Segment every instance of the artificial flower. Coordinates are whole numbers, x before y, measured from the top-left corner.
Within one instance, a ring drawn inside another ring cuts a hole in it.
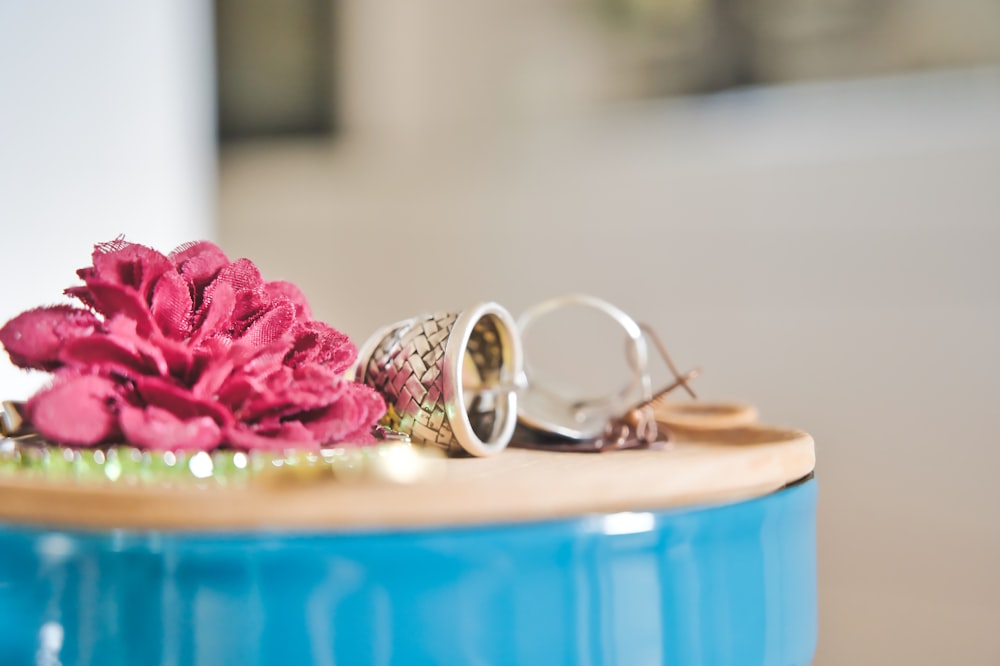
[[[61,305],[28,310],[0,328],[0,341],[16,366],[53,372],[53,382],[27,401],[25,414],[40,434],[53,441],[73,445],[91,445],[123,439],[137,446],[155,449],[211,449],[225,445],[243,449],[317,448],[330,443],[370,443],[372,426],[386,413],[383,399],[369,387],[344,379],[344,371],[356,360],[357,350],[346,335],[313,318],[303,292],[289,282],[263,280],[257,267],[246,258],[231,262],[218,247],[206,241],[184,245],[168,255],[120,239],[95,246],[92,266],[77,271],[84,284],[65,290],[84,307]]]

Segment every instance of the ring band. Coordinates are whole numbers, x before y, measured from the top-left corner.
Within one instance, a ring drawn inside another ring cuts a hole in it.
[[[391,427],[410,436],[414,442],[440,447],[452,454],[493,455],[503,450],[509,443],[517,423],[517,382],[522,370],[521,347],[513,317],[497,303],[487,302],[459,312],[416,317],[384,327],[371,336],[361,347],[353,376],[381,393],[390,408],[390,417],[399,421]],[[465,378],[471,375],[468,387]]]
[[[522,424],[533,429],[577,440],[593,439],[603,433],[609,418],[617,416],[632,402],[648,398],[651,394],[650,379],[647,371],[648,349],[641,326],[621,309],[599,298],[583,294],[572,294],[546,300],[530,308],[521,315],[517,323],[522,340],[533,323],[549,313],[565,308],[578,306],[597,310],[614,320],[625,332],[629,340],[627,361],[633,373],[630,382],[620,391],[592,400],[574,402],[547,387],[535,376],[527,358],[524,363],[519,419]]]

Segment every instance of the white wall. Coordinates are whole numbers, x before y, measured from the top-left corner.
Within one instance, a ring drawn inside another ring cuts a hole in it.
[[[0,3],[0,220],[2,256],[0,263],[0,323],[27,308],[59,301],[62,289],[76,283],[75,269],[88,264],[94,243],[126,234],[129,239],[167,250],[182,242],[212,236],[215,177],[210,4],[196,0],[93,0],[84,3],[49,1]],[[0,368],[0,394],[6,399],[27,396],[40,381],[11,366],[4,355]]]

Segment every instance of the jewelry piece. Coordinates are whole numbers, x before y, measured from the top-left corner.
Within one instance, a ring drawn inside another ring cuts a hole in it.
[[[602,436],[610,418],[622,412],[625,405],[650,396],[649,378],[646,369],[648,358],[647,346],[640,326],[622,310],[604,300],[588,295],[575,294],[555,298],[539,303],[522,314],[518,321],[518,328],[523,339],[534,322],[547,314],[568,307],[584,307],[597,310],[613,319],[627,334],[627,361],[632,373],[629,383],[622,389],[610,395],[591,400],[571,402],[539,381],[527,358],[521,382],[525,387],[521,394],[519,421],[527,427],[571,439],[586,440]]]
[[[414,442],[441,448],[453,455],[491,456],[502,451],[509,443],[517,421],[517,382],[522,370],[522,352],[514,321],[510,314],[496,303],[483,303],[461,312],[419,316],[384,327],[372,335],[360,348],[357,364],[348,374],[380,392],[388,404],[387,422],[392,428],[409,435]]]
[[[594,309],[613,319],[626,332],[626,360],[633,374],[625,387],[607,395],[585,400],[574,400],[553,390],[539,379],[526,358],[523,376],[519,417],[519,422],[527,428],[548,437],[572,440],[578,443],[560,442],[560,450],[606,450],[654,444],[661,441],[651,402],[682,386],[693,398],[695,394],[688,384],[699,371],[681,375],[660,338],[651,327],[637,322],[619,308],[601,299],[587,295],[574,294],[544,301],[527,310],[517,321],[522,337],[537,319],[554,311],[569,307],[582,307]],[[653,395],[648,367],[647,339],[653,343],[676,380],[669,386]],[[531,437],[519,437],[520,444]]]
[[[3,437],[18,436],[26,433],[27,428],[22,414],[23,410],[23,403],[12,401],[3,401],[0,405],[0,433]]]
[[[624,432],[626,436],[632,436],[642,442],[649,444],[658,441],[660,434],[654,404],[678,388],[683,386],[687,391],[694,395],[687,383],[700,374],[700,370],[696,369],[678,378],[672,383],[645,400],[627,410],[619,420],[629,429]]]

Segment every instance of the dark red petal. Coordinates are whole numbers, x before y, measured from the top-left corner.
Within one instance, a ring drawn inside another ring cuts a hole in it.
[[[26,412],[30,421],[40,434],[53,442],[77,445],[92,445],[106,440],[118,433],[115,406],[118,401],[118,387],[109,379],[92,375],[85,375],[59,379],[49,388],[38,393],[29,400],[26,406]]]
[[[169,256],[170,260],[174,263],[179,273],[193,284],[198,289],[202,288],[217,276],[219,272],[230,263],[224,252],[215,244],[205,241],[183,244],[175,249]]]
[[[181,276],[174,272],[167,272],[160,276],[153,288],[151,303],[151,312],[154,320],[163,334],[168,338],[176,340],[184,339],[190,334],[193,309],[191,293],[188,283]]]
[[[240,342],[256,348],[266,346],[279,340],[289,333],[295,320],[295,312],[293,304],[288,301],[278,301],[270,309],[264,312],[253,321],[240,336]]]
[[[329,367],[337,373],[343,373],[357,359],[357,349],[348,336],[321,322],[311,321],[298,325],[295,329],[296,336],[292,351],[286,360],[287,364],[293,367],[310,363],[318,363]]]
[[[194,396],[189,389],[162,378],[153,376],[143,376],[135,379],[136,393],[147,406],[155,406],[166,410],[178,417],[185,420],[207,415],[224,427],[234,421],[233,413],[225,406],[214,400]]]
[[[225,267],[217,274],[216,281],[230,284],[238,292],[246,290],[256,290],[264,285],[259,269],[249,259],[241,258]]]
[[[266,386],[249,396],[239,409],[242,418],[257,420],[269,413],[284,417],[293,414],[324,408],[332,404],[342,396],[348,383],[340,376],[324,368],[317,366],[304,371],[300,370],[293,371],[289,368],[285,367],[267,377]]]
[[[55,306],[26,311],[11,320],[0,329],[0,341],[6,349],[12,362],[20,367],[47,370],[53,370],[61,365],[59,354],[62,347],[68,341],[92,334],[101,324],[91,312],[68,306]]]
[[[239,335],[248,322],[258,316],[261,310],[270,304],[270,300],[264,291],[262,278],[258,269],[253,263],[246,259],[239,259],[221,270],[213,282],[206,287],[205,292],[206,296],[221,285],[229,285],[234,292],[235,300],[231,318],[235,334]]]
[[[192,394],[201,398],[214,398],[220,389],[233,372],[234,366],[232,361],[223,357],[219,358],[207,357],[204,366],[200,369],[197,380],[192,388]]]
[[[291,282],[283,281],[272,281],[264,283],[264,292],[270,299],[275,300],[281,299],[290,301],[295,307],[295,312],[297,320],[307,320],[311,319],[311,310],[305,296],[299,288]]]
[[[123,287],[129,287],[136,290],[144,300],[149,298],[153,284],[164,272],[174,272],[174,265],[167,257],[152,248],[118,239],[110,242],[97,245],[92,255],[93,265],[93,276],[85,279],[89,286],[94,282],[108,283]]]
[[[64,346],[59,357],[66,365],[104,375],[115,373],[131,378],[143,374],[153,372],[157,369],[148,363],[133,349],[129,349],[121,341],[102,335],[72,340]]]
[[[152,331],[153,340],[138,333],[136,321],[124,316],[117,316],[105,321],[105,327],[107,336],[142,359],[150,372],[166,376],[169,372],[169,366],[164,353],[165,348],[171,351],[175,351],[170,340],[166,339],[156,331]]]
[[[269,308],[271,302],[264,293],[262,288],[244,289],[235,291],[236,299],[232,316],[232,329],[235,336],[241,336],[245,328],[265,310]]]
[[[258,378],[242,375],[228,377],[218,390],[215,396],[218,401],[238,413],[238,417],[242,418],[244,411],[243,404],[252,397],[265,390],[263,384]]]
[[[115,316],[124,316],[136,322],[137,330],[140,335],[147,336],[153,331],[153,321],[147,303],[137,290],[132,288],[103,282],[90,282],[88,285],[89,295],[97,311],[109,318]]]
[[[204,450],[216,447],[222,441],[222,431],[217,423],[209,416],[200,416],[184,419],[180,418],[169,411],[155,406],[150,406],[143,408],[130,405],[123,405],[119,419],[122,431],[127,441],[136,446],[162,450],[197,449]]]
[[[85,285],[66,288],[63,293],[68,296],[78,299],[82,303],[89,308],[96,310],[96,305],[91,296],[89,288]]]
[[[241,340],[234,343],[218,338],[209,338],[198,352],[200,373],[193,389],[195,394],[206,397],[213,396],[230,405],[240,404],[248,395],[244,389],[238,387],[246,384],[245,379],[250,377],[253,389],[249,389],[252,393],[271,390],[264,385],[268,377],[283,370],[282,360],[287,352],[287,345],[282,340],[259,349]]]
[[[351,437],[370,430],[384,414],[386,409],[383,399],[369,387],[364,385],[348,382],[345,390],[336,402],[324,409],[302,414],[299,419],[313,434],[317,440],[323,443],[346,442]]]
[[[229,332],[232,328],[232,319],[236,298],[233,288],[227,283],[213,282],[205,292],[198,312],[195,317],[196,330],[192,340],[196,342],[220,332]]]
[[[356,399],[365,406],[366,412],[365,418],[359,420],[355,430],[344,434],[340,443],[372,444],[375,440],[371,429],[380,421],[387,411],[384,399],[373,389],[365,385],[351,382],[349,386]]]
[[[186,380],[190,379],[195,357],[194,350],[184,341],[177,341],[164,338],[158,339],[155,346],[166,363],[166,370],[160,374],[168,374],[179,379]]]
[[[230,355],[234,362],[241,367],[244,372],[260,375],[268,375],[284,366],[284,359],[288,352],[289,338],[284,337],[278,339],[271,343],[263,346],[257,346],[251,343],[245,338],[235,341],[230,350]]]
[[[289,423],[269,428],[254,428],[245,424],[239,423],[226,430],[225,441],[233,447],[249,450],[319,449],[319,444],[308,430],[297,423]]]

